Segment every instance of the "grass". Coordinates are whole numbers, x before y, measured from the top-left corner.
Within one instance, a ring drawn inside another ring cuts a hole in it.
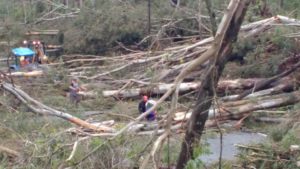
[[[1,102],[5,103],[10,106],[15,106],[16,112],[1,105],[0,111],[1,115],[0,124],[0,139],[1,145],[6,146],[21,153],[22,157],[15,159],[8,158],[5,153],[0,153],[0,168],[44,168],[59,168],[60,165],[72,166],[82,160],[84,156],[90,152],[96,147],[107,140],[100,138],[93,138],[80,142],[74,157],[70,162],[65,162],[72,150],[73,144],[79,136],[64,132],[69,128],[74,126],[66,121],[56,117],[35,115],[31,112],[14,97],[5,95],[0,97]],[[137,101],[117,101],[111,98],[105,98],[98,96],[94,99],[90,99],[82,100],[77,108],[63,95],[65,90],[68,86],[68,78],[61,76],[60,79],[61,83],[55,85],[50,76],[37,79],[16,79],[14,84],[18,85],[31,96],[37,100],[51,107],[71,114],[80,118],[87,119],[82,112],[89,111],[102,111],[115,114],[126,115],[134,117],[138,115],[137,106]],[[94,153],[74,168],[120,168],[122,166],[127,166],[131,168],[138,165],[141,156],[145,156],[144,152],[150,148],[148,146],[145,150],[145,144],[151,139],[147,137],[138,137],[129,135],[106,143]],[[102,114],[102,115],[90,117],[94,120],[102,121],[114,119],[121,122],[127,122],[128,119]]]
[[[299,120],[299,113],[289,114],[292,120],[285,122],[275,127],[270,125],[265,128],[266,133],[269,135],[268,141],[260,144],[252,145],[261,149],[266,150],[266,152],[262,151],[251,151],[253,150],[241,151],[239,153],[239,162],[243,167],[252,165],[256,168],[271,169],[283,169],[281,168],[292,169],[297,168],[296,163],[299,159],[300,155],[299,151],[294,152],[290,152],[289,149],[291,145],[300,145],[300,137],[299,133],[300,129]],[[252,154],[259,154],[255,157],[248,157]],[[264,156],[258,156],[262,154]],[[277,160],[280,158],[282,160]]]

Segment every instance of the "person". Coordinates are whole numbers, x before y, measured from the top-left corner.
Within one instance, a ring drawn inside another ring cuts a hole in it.
[[[155,103],[155,101],[151,100],[149,100],[148,96],[143,96],[142,99],[142,101],[140,102],[138,107],[139,111],[141,114],[144,113],[152,107]],[[149,121],[154,121],[156,118],[156,111],[152,111],[151,113],[146,116],[146,119]]]
[[[141,114],[145,112],[146,112],[146,102],[148,101],[148,97],[147,96],[143,96],[142,98],[142,102],[141,100],[138,106],[139,113]]]
[[[49,63],[48,56],[44,55],[41,59],[41,64],[48,64]]]
[[[80,97],[79,92],[81,89],[81,87],[80,87],[77,79],[75,78],[74,77],[71,81],[71,83],[69,87],[70,91],[70,98],[71,102],[75,104],[77,106],[78,106],[78,102],[79,103],[81,98]]]
[[[21,67],[24,67],[29,64],[28,58],[23,56],[20,56],[20,63]]]
[[[148,121],[152,121],[156,120],[156,114],[157,114],[156,110],[152,110],[150,114],[146,116],[146,118]],[[147,111],[153,107],[156,103],[154,100],[148,99],[148,101],[146,103],[146,111]]]

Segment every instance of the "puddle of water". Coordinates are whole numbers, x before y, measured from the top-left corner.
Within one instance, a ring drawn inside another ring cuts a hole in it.
[[[236,158],[235,156],[238,152],[237,148],[233,145],[238,144],[245,144],[258,143],[262,142],[266,140],[266,136],[258,133],[237,132],[236,132],[231,132],[233,133],[227,133],[223,135],[223,146],[222,159],[229,160],[233,160]],[[211,138],[207,139],[207,141],[209,145],[209,149],[211,153],[212,154],[203,155],[199,158],[205,163],[208,164],[216,162],[219,160],[220,148],[220,138],[219,136],[215,138]]]

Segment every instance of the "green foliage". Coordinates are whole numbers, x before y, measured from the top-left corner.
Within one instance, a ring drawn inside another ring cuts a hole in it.
[[[281,141],[286,133],[287,133],[287,129],[281,128],[277,127],[279,128],[275,128],[272,130],[270,135],[273,140],[277,142]]]
[[[284,149],[289,149],[290,145],[299,145],[300,143],[300,139],[298,138],[297,137],[297,136],[299,134],[294,131],[289,131],[282,139],[281,144]]]
[[[209,145],[208,143],[204,143],[204,144],[199,145],[201,146],[196,146],[193,151],[193,158],[197,158],[202,155],[209,154],[210,152]]]
[[[251,39],[248,38],[244,40],[242,38],[239,42],[235,44],[231,60],[235,59],[239,61],[244,58],[243,66],[237,66],[235,71],[231,63],[230,67],[225,68],[225,72],[228,74],[234,74],[235,77],[243,78],[264,77],[268,77],[273,76],[279,72],[279,66],[284,58],[290,57],[294,53],[298,53],[299,49],[298,45],[293,38],[288,38],[284,36],[296,31],[290,28],[278,27],[274,31],[268,32],[256,38]]]
[[[295,113],[290,115],[292,120],[287,121],[275,127],[274,126],[270,126],[271,129],[269,133],[271,139],[266,142],[253,146],[258,148],[257,150],[247,149],[243,149],[243,151],[240,151],[239,156],[240,161],[243,166],[254,166],[255,168],[268,169],[280,169],[284,168],[291,169],[297,168],[296,163],[299,159],[299,152],[295,151],[295,152],[288,151],[291,145],[300,145],[300,139],[299,132],[300,128],[299,117],[299,113]],[[252,154],[256,154],[260,156],[252,156]],[[284,159],[288,160],[280,160],[277,158]]]
[[[188,169],[202,169],[204,168],[204,164],[205,164],[200,158],[201,155],[208,154],[210,153],[209,146],[210,145],[206,142],[207,143],[201,143],[200,145],[196,146],[194,146],[193,153],[193,159],[189,160],[185,168]]]
[[[176,164],[176,162],[178,158],[179,152],[180,154],[181,142],[178,140],[170,138],[169,143],[169,145],[167,141],[166,144],[164,144],[162,151],[162,161],[164,164],[168,164],[168,163],[172,164]]]
[[[89,9],[81,9],[80,16],[76,20],[72,28],[66,31],[66,41],[71,42],[77,42],[75,43],[66,44],[66,50],[78,51],[86,53],[99,53],[104,52],[108,49],[116,45],[116,40],[128,45],[134,44],[142,39],[141,35],[145,31],[144,28],[145,22],[140,22],[145,20],[146,16],[144,12],[145,8],[136,8],[135,5],[131,6],[125,6],[123,3],[114,1],[103,1],[99,7],[102,9],[111,9],[109,10],[102,10],[92,11]],[[136,10],[132,10],[133,7]],[[70,36],[71,34],[76,36]]]
[[[39,14],[40,14],[46,10],[46,6],[43,2],[39,1],[37,1],[35,8],[36,13]]]
[[[299,18],[300,16],[300,11],[298,10],[300,7],[300,1],[296,0],[284,0],[282,1],[283,3],[281,7],[280,2],[279,0],[268,0],[268,3],[274,14],[289,15],[290,17]]]
[[[185,168],[186,169],[204,169],[203,163],[204,165],[203,161],[199,160],[201,159],[196,159],[194,160],[189,160]]]

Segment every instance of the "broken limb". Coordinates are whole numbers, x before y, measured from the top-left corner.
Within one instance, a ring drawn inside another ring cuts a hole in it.
[[[250,89],[244,92],[237,97],[236,100],[239,100],[253,92],[260,90],[264,88],[270,84],[271,83],[279,79],[280,78],[281,78],[288,75],[293,72],[300,66],[300,62],[298,62],[298,63],[294,65],[290,68],[284,72],[278,75],[272,77],[260,82],[259,83],[255,85],[253,89]]]
[[[7,154],[8,156],[13,157],[19,157],[22,155],[20,153],[16,151],[6,147],[0,145],[0,152],[3,152]]]
[[[108,127],[102,126],[96,126],[76,117],[64,112],[57,110],[56,110],[45,105],[30,97],[28,94],[21,90],[15,87],[8,83],[4,83],[1,85],[3,89],[9,92],[15,96],[24,104],[29,108],[35,113],[42,115],[49,115],[58,117],[68,121],[79,126],[101,132],[105,131],[108,132],[112,132],[115,130],[113,129]]]

